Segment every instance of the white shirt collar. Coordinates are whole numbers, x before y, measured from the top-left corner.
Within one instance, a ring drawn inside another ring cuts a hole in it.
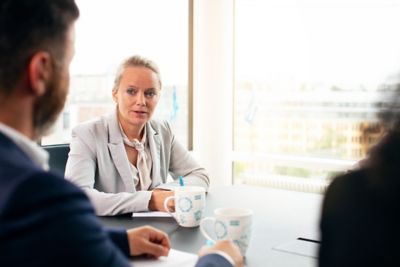
[[[22,150],[26,153],[29,158],[40,166],[45,170],[49,170],[49,163],[48,165],[49,156],[48,152],[40,147],[39,145],[22,134],[14,129],[0,122],[0,131],[9,138]]]

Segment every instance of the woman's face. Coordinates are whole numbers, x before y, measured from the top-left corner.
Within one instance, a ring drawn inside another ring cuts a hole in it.
[[[160,89],[160,82],[156,74],[150,69],[143,67],[126,67],[122,75],[118,88],[113,90],[113,99],[118,105],[118,110],[119,118],[122,124],[128,124],[132,126],[136,126],[142,128],[150,119],[155,109],[159,99]]]

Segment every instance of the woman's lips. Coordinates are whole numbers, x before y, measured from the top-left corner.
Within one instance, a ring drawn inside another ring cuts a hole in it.
[[[145,115],[148,113],[145,111],[134,111],[135,114],[140,115]]]

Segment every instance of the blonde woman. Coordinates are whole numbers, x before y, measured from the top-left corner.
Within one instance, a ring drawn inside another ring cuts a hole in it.
[[[113,215],[140,211],[155,210],[163,210],[163,203],[165,198],[174,193],[166,189],[178,183],[166,184],[168,173],[175,180],[182,175],[186,184],[201,186],[207,190],[209,185],[209,179],[205,169],[198,164],[189,153],[176,139],[167,121],[156,121],[151,119],[159,101],[162,84],[158,68],[154,62],[139,56],[133,56],[124,61],[121,65],[116,76],[112,96],[116,106],[115,112],[82,124],[73,129],[69,157],[67,162],[65,176],[85,191],[94,205],[98,215]]]

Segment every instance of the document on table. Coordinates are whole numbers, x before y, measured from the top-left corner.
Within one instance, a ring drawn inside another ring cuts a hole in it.
[[[136,212],[132,213],[132,217],[171,217],[171,214],[167,213],[168,212],[155,211],[151,211],[149,212]]]
[[[131,265],[135,267],[177,267],[175,266],[184,267],[193,267],[197,261],[198,257],[196,254],[189,253],[177,250],[171,249],[169,253],[168,257],[161,257],[158,259],[154,259],[140,258],[131,260]]]
[[[288,253],[304,256],[314,258],[318,258],[319,243],[315,242],[311,242],[297,239],[280,245],[273,248],[272,249],[283,252]]]

